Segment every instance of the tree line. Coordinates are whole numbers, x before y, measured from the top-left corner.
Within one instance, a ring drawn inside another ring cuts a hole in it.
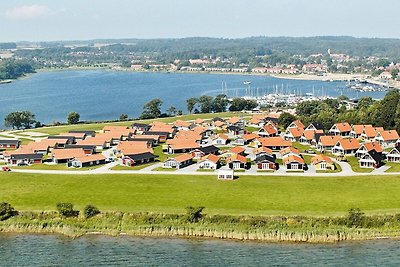
[[[0,80],[12,79],[16,79],[26,74],[35,72],[34,66],[31,64],[27,62],[23,61],[5,60],[6,61],[0,61]]]

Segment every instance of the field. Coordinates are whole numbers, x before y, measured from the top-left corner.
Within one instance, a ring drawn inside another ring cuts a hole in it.
[[[98,206],[100,210],[132,212],[142,211],[172,213],[184,213],[187,206],[204,206],[206,214],[245,215],[293,215],[332,216],[345,214],[350,207],[359,207],[368,214],[397,213],[400,205],[400,177],[390,176],[326,177],[279,177],[257,176],[242,176],[236,181],[218,181],[215,175],[193,176],[164,175],[126,175],[122,174],[114,175],[57,175],[10,173],[0,173],[0,201],[10,202],[17,210],[54,210],[57,202],[72,202],[80,209],[90,203]]]
[[[73,130],[95,130],[95,131],[103,129],[107,125],[119,125],[128,126],[135,122],[146,123],[150,123],[153,121],[162,121],[166,123],[170,123],[176,120],[195,120],[196,118],[209,119],[216,117],[227,117],[245,115],[247,114],[235,112],[223,112],[225,113],[194,114],[184,115],[175,117],[161,118],[150,120],[143,120],[129,121],[117,122],[101,123],[97,122],[88,124],[64,125],[60,126],[53,126],[40,128],[29,130],[33,132],[38,132],[46,134],[55,135],[60,133],[67,132]],[[251,116],[249,114],[246,115]]]

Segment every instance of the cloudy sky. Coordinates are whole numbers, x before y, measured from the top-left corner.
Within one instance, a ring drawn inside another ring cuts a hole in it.
[[[103,38],[159,38],[201,36],[219,37],[278,36],[303,36],[344,35],[360,37],[389,37],[400,38],[400,0],[211,0],[65,0],[0,0],[0,41],[14,41],[69,40]]]

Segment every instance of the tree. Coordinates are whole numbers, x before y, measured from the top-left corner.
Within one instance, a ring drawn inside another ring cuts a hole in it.
[[[216,96],[212,102],[212,108],[213,112],[225,112],[229,103],[229,102],[226,95],[224,94],[220,94]]]
[[[73,204],[71,203],[58,203],[56,206],[57,210],[59,213],[61,217],[76,217],[79,215],[79,211],[73,209]]]
[[[197,222],[201,219],[203,215],[202,214],[203,209],[204,211],[204,207],[196,207],[188,206],[190,207],[186,207],[187,215],[186,213],[186,218],[188,222],[192,223]]]
[[[200,107],[201,114],[202,113],[211,113],[212,111],[213,97],[211,96],[202,95],[198,100]]]
[[[31,128],[32,125],[36,122],[35,119],[35,115],[29,111],[17,111],[9,114],[4,119],[6,128],[7,127],[11,127],[14,129],[23,129],[21,128],[27,129]]]
[[[168,108],[167,111],[168,116],[172,117],[175,116],[176,116],[177,112],[177,110],[175,106],[172,106]]]
[[[126,114],[121,114],[119,118],[120,121],[127,121],[128,119],[128,115]]]
[[[358,227],[362,226],[362,224],[364,217],[364,213],[358,208],[351,208],[350,210],[349,208],[347,219],[347,226],[350,227]]]
[[[143,108],[145,108],[144,109],[140,117],[140,119],[150,119],[157,118],[161,116],[161,107],[163,102],[160,99],[156,98],[158,99],[154,99],[146,103]]]
[[[231,103],[231,104],[229,108],[230,111],[235,111],[250,110],[257,107],[258,105],[257,101],[253,100],[247,100],[243,98],[234,98]]]
[[[279,124],[285,129],[294,121],[296,120],[296,117],[290,113],[284,112],[284,114],[283,112],[279,118]]]
[[[0,221],[3,221],[9,218],[18,214],[18,212],[14,210],[14,209],[9,203],[3,202],[1,203],[0,204]]]
[[[76,112],[70,112],[67,117],[68,124],[77,124],[79,122],[80,118],[80,114]]]
[[[198,99],[196,98],[190,98],[186,100],[187,108],[189,112],[189,113],[193,113],[192,112],[198,102]]]
[[[83,212],[86,219],[89,218],[90,218],[98,214],[100,214],[100,210],[96,207],[90,204],[85,207]]]
[[[393,80],[396,80],[398,76],[399,72],[399,69],[395,68],[391,70],[391,75]]]

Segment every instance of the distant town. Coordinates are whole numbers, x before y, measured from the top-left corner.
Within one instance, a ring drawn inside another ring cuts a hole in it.
[[[182,39],[148,40],[105,40],[35,43],[28,42],[12,43],[0,43],[0,80],[13,79],[13,75],[7,75],[4,65],[11,62],[23,62],[31,64],[34,69],[81,68],[107,68],[117,70],[146,71],[224,73],[255,74],[262,74],[288,78],[306,79],[355,81],[353,88],[359,90],[374,90],[373,87],[361,85],[357,82],[368,82],[381,87],[391,87],[400,88],[400,59],[396,53],[400,46],[396,40],[386,39],[361,39],[346,37],[280,38],[258,37],[260,38],[234,39],[191,38]],[[300,42],[302,47],[295,46]]]

